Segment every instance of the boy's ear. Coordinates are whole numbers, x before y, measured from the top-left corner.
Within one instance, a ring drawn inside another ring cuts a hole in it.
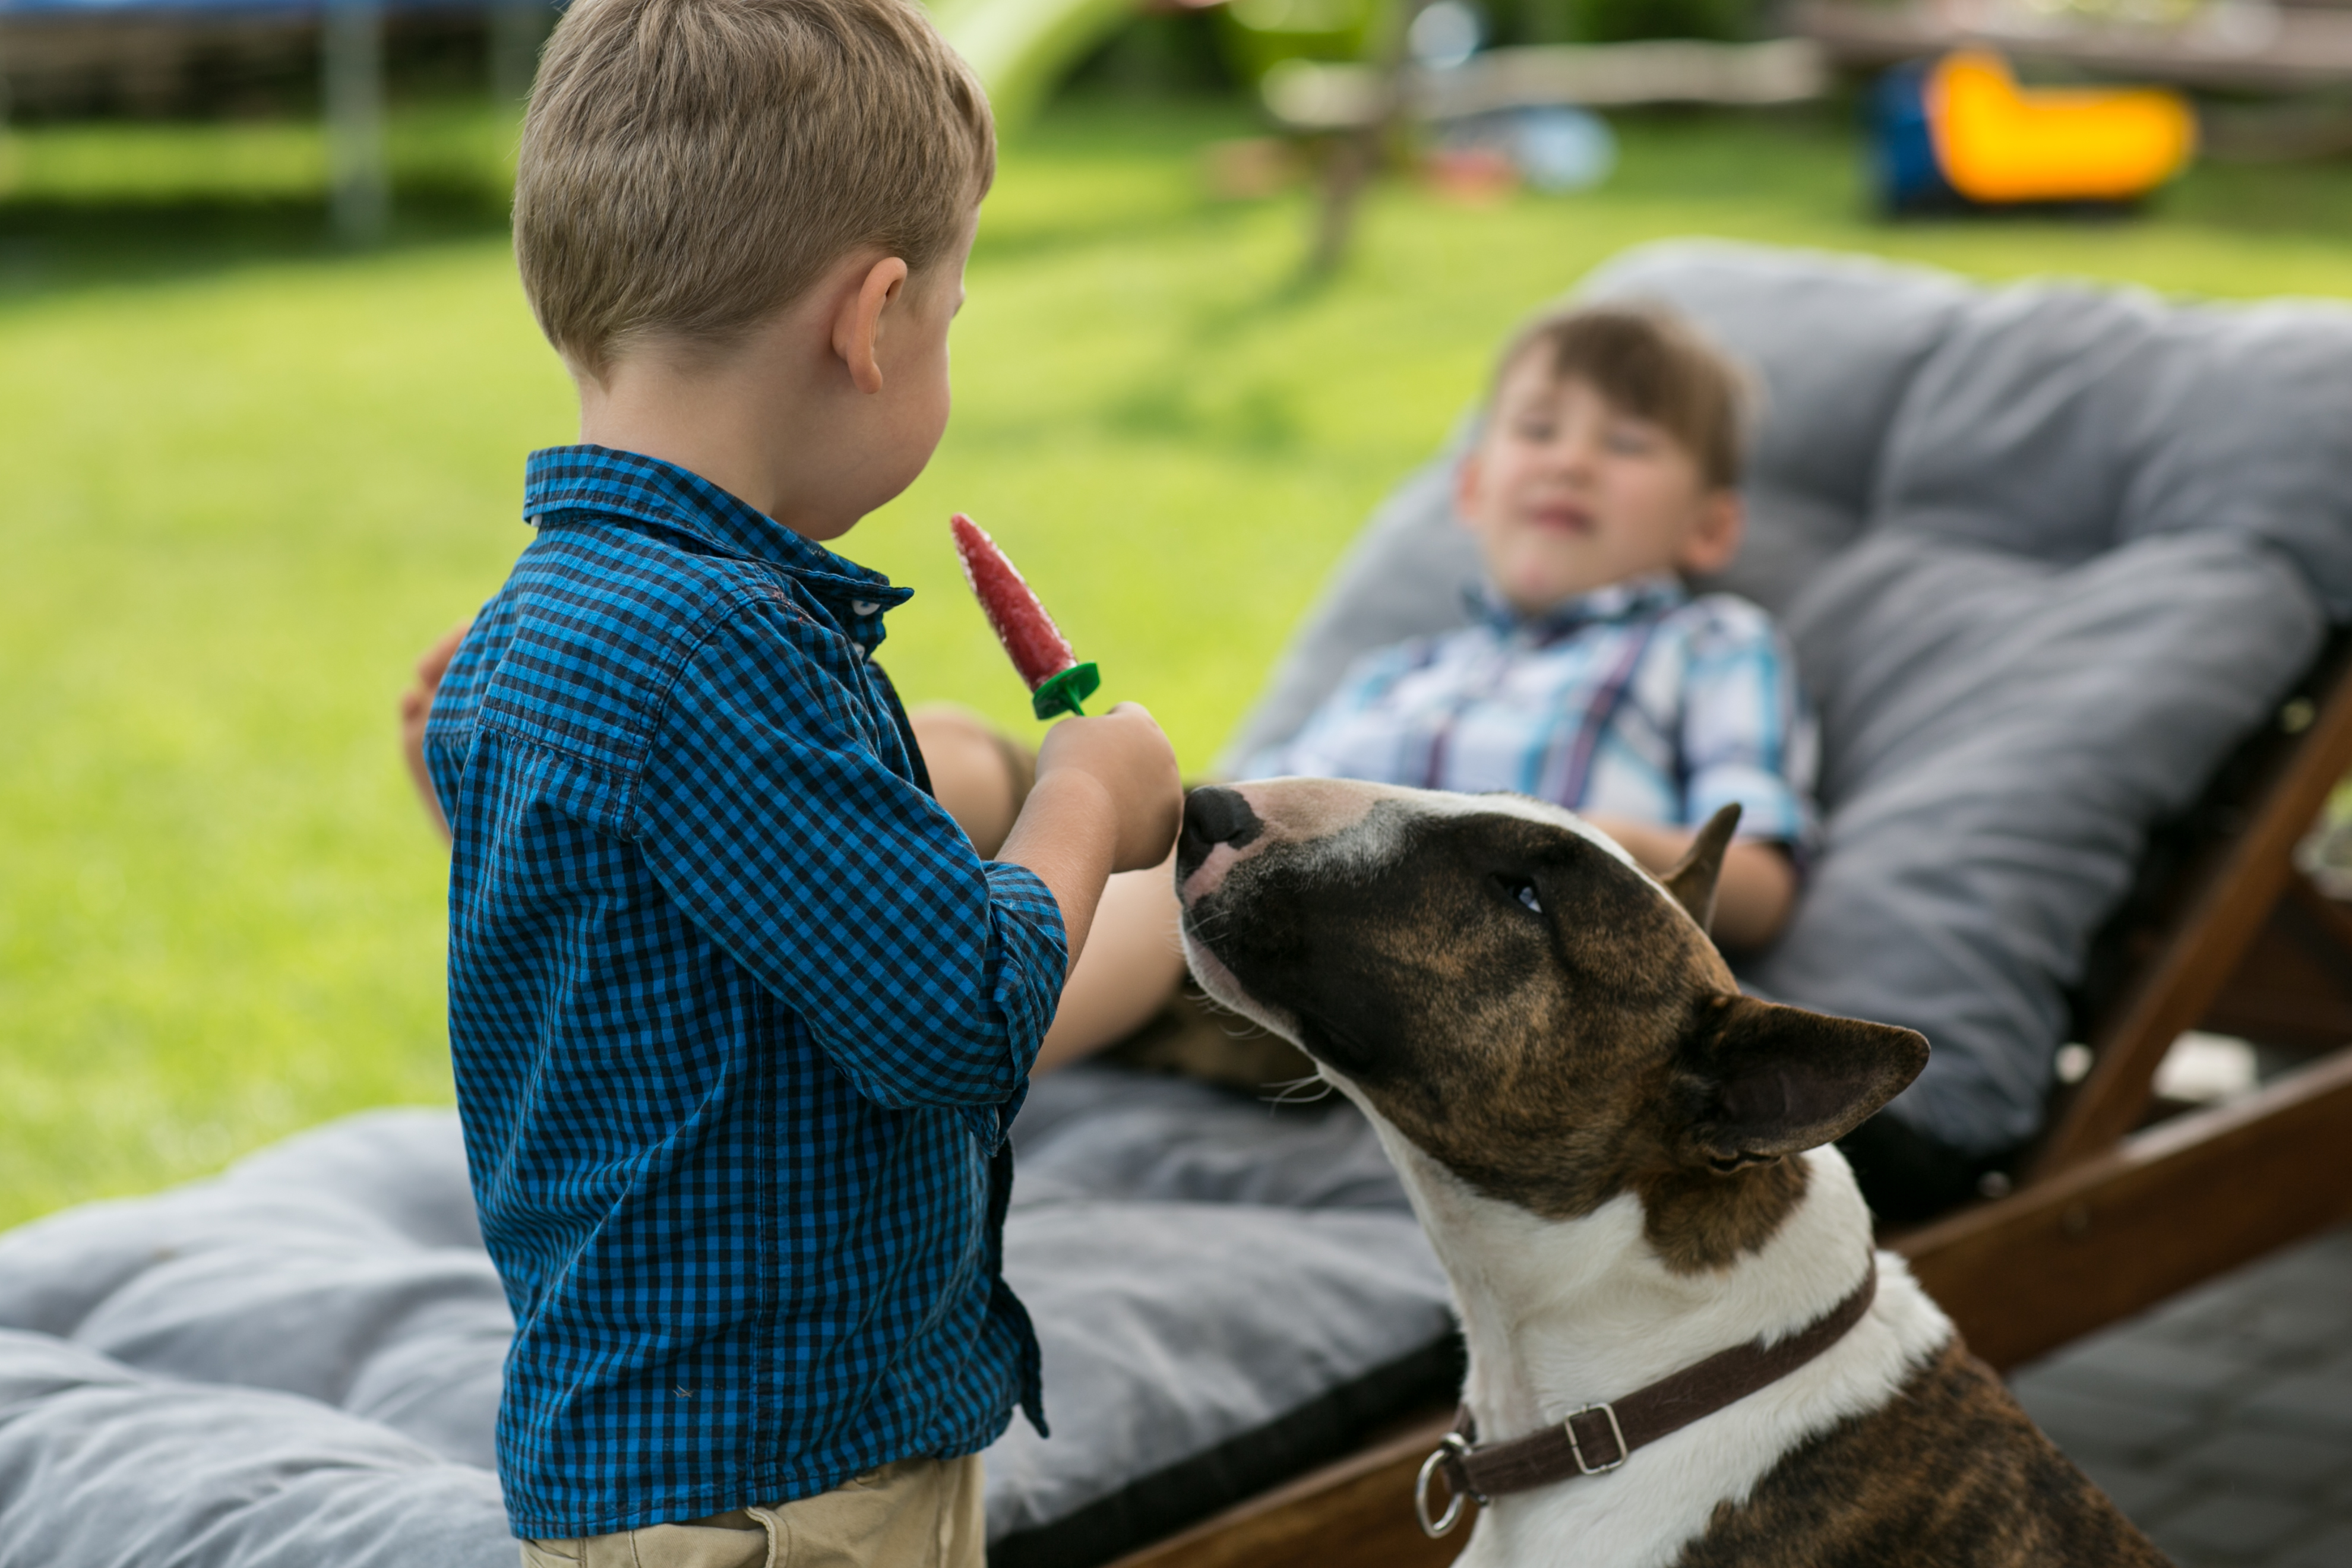
[[[1776,1159],[1832,1142],[1851,1131],[1906,1087],[1923,1068],[1930,1053],[1925,1037],[1909,1029],[1826,1016],[1737,995],[1722,995],[1706,1005],[1699,1027],[1686,1046],[1685,1070],[1696,1091],[1684,1137],[1690,1153],[1719,1172]]]
[[[1744,536],[1745,513],[1743,498],[1736,489],[1726,487],[1711,490],[1702,499],[1696,527],[1676,553],[1675,564],[1683,573],[1702,577],[1716,574],[1728,567],[1737,555]]]
[[[1683,858],[1660,881],[1705,931],[1710,930],[1716,893],[1723,860],[1743,810],[1739,803],[1734,801],[1719,808],[1697,834]]]
[[[854,290],[844,291],[835,309],[831,338],[834,353],[845,363],[856,389],[869,395],[882,391],[883,374],[877,360],[884,310],[903,294],[909,274],[904,259],[887,256],[873,262],[854,277]]]

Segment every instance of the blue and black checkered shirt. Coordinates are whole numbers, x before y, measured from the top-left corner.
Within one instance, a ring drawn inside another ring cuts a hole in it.
[[[909,596],[671,464],[589,446],[534,454],[525,508],[539,534],[475,624],[438,690],[426,742],[435,785],[452,826],[449,1033],[481,1226],[518,1320],[497,1428],[500,1475],[514,1531],[536,1539],[595,1534],[814,1494],[891,1459],[977,1452],[1003,1429],[1017,1401],[1040,1423],[1036,1345],[1025,1313],[999,1277],[1009,1124],[1063,982],[1067,954],[1058,905],[1033,872],[982,859],[929,794],[901,709],[874,663],[884,611]]]

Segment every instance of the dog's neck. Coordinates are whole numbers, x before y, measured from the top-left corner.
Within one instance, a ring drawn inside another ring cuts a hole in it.
[[[1408,1141],[1375,1112],[1373,1119],[1454,1287],[1470,1358],[1464,1395],[1483,1442],[1516,1437],[1589,1405],[1615,1400],[1732,1345],[1795,1331],[1831,1310],[1860,1281],[1873,1242],[1868,1213],[1842,1155],[1831,1148],[1811,1151],[1805,1194],[1760,1247],[1720,1269],[1679,1274],[1667,1268],[1646,1238],[1642,1200],[1625,1193],[1579,1220],[1552,1221],[1478,1193]]]

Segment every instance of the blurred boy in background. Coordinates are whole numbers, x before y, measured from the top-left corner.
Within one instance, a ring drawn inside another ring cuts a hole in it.
[[[1736,801],[1743,813],[1718,885],[1714,932],[1727,949],[1760,948],[1778,935],[1794,904],[1801,857],[1816,826],[1811,795],[1819,749],[1785,640],[1761,608],[1727,594],[1692,595],[1685,579],[1722,572],[1740,548],[1744,381],[1734,367],[1680,320],[1660,310],[1608,306],[1544,316],[1521,330],[1498,359],[1480,437],[1457,472],[1456,513],[1475,539],[1484,570],[1468,626],[1365,655],[1292,740],[1242,760],[1239,777],[1330,776],[1467,792],[1514,791],[1572,807],[1656,872],[1670,868],[1715,810]],[[1114,879],[1038,1060],[1041,1071],[1129,1035],[1168,1002],[1182,974],[1173,890],[1166,868]],[[1019,801],[1020,764],[977,719],[926,710],[916,720],[943,800],[963,819],[1007,820]]]

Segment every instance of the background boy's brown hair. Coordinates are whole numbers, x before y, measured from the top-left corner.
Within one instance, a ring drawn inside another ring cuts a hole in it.
[[[867,246],[904,259],[914,273],[947,253],[994,174],[993,122],[978,81],[909,0],[578,0],[557,28],[543,56],[523,132],[514,210],[515,247],[525,289],[548,339],[575,367],[596,377],[635,341],[656,335],[716,348],[803,292],[836,259]]]
[[[1572,309],[1541,317],[1520,329],[1497,363],[1496,384],[1531,355],[1546,356],[1554,381],[1581,380],[1622,412],[1658,426],[1693,456],[1709,489],[1731,489],[1738,484],[1752,392],[1748,377],[1680,318],[1664,310],[1638,305],[1604,305]]]

